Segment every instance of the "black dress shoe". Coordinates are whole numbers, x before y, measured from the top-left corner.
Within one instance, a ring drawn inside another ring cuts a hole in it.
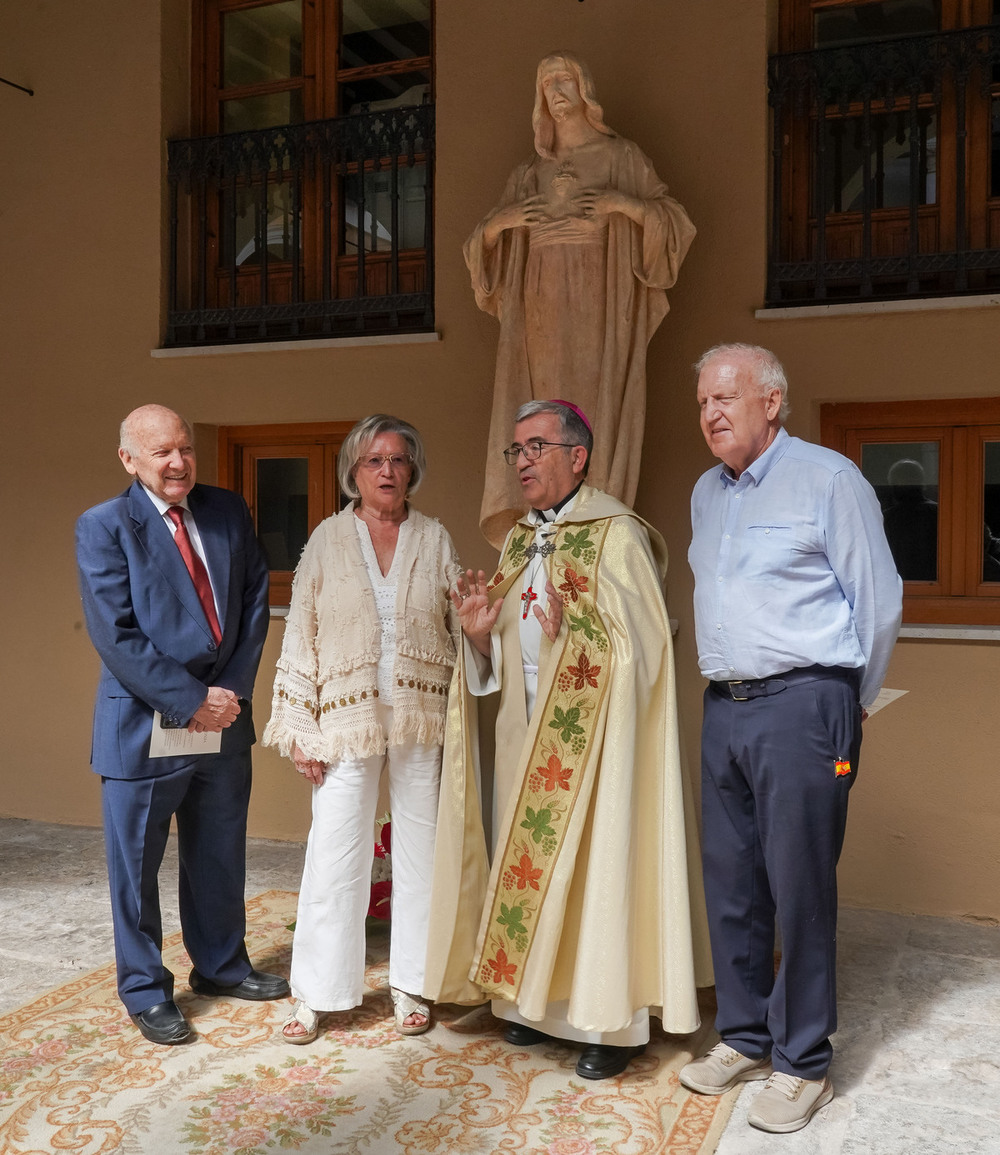
[[[626,1068],[632,1058],[645,1052],[646,1045],[627,1047],[597,1044],[585,1046],[576,1067],[577,1076],[589,1079],[603,1079],[621,1074]]]
[[[551,1041],[551,1036],[524,1024],[511,1021],[504,1026],[503,1036],[506,1042],[516,1046],[530,1046],[545,1041]]]
[[[156,1004],[138,1013],[129,1016],[146,1039],[154,1043],[165,1045],[175,1045],[185,1042],[191,1035],[191,1029],[177,1005],[172,1000]]]
[[[240,983],[233,985],[223,985],[207,979],[194,970],[190,973],[189,984],[196,993],[203,995],[226,996],[253,1001],[273,1000],[287,997],[290,993],[289,983],[280,976],[252,970]]]

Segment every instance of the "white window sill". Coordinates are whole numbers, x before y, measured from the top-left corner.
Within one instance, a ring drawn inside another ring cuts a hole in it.
[[[152,349],[150,355],[154,358],[169,358],[207,356],[264,351],[268,352],[310,349],[333,349],[349,347],[433,343],[443,339],[437,331],[425,333],[373,335],[366,336],[266,341],[228,344],[189,346]]]
[[[767,308],[755,309],[755,319],[766,321],[773,320],[830,317],[852,315],[870,315],[962,309],[979,309],[1000,307],[1000,293],[978,295],[865,302]]]
[[[1000,641],[1000,626],[921,625],[903,625],[898,636],[903,639],[979,641]]]

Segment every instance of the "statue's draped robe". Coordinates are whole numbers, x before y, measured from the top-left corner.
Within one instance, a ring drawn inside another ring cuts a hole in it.
[[[481,223],[467,241],[464,250],[478,306],[499,318],[500,326],[484,492],[480,520],[484,534],[497,547],[520,514],[523,504],[515,471],[506,466],[500,453],[509,444],[517,407],[531,399],[567,398],[583,408],[597,433],[588,476],[592,484],[631,505],[638,482],[645,413],[647,344],[668,310],[665,290],[673,284],[696,231],[681,205],[671,197],[646,156],[633,142],[612,135],[589,147],[588,163],[579,165],[581,172],[597,170],[599,185],[640,199],[645,206],[641,226],[619,212],[591,222],[569,216],[537,226],[505,230],[493,250],[485,247]],[[553,163],[538,157],[513,172],[498,209],[542,192],[553,199]]]
[[[669,621],[661,589],[667,554],[661,537],[616,500],[585,486],[565,519],[557,518],[556,552],[547,559],[557,589],[570,580],[587,585],[592,608],[568,598],[556,642],[542,644],[535,710],[527,719],[518,624],[523,554],[535,531],[523,521],[509,534],[492,588],[507,595],[497,624],[502,656],[495,770],[500,825],[492,871],[488,872],[477,784],[475,714],[461,660],[451,687],[441,790],[426,994],[444,1001],[479,1002],[484,994],[511,1000],[525,1019],[542,1020],[549,1005],[567,1000],[566,1020],[580,1031],[613,1032],[628,1026],[638,1009],[650,1007],[668,1032],[689,1033],[699,1025],[695,986],[712,983],[698,847],[690,790],[681,768]],[[548,809],[556,838],[535,840],[529,821]],[[584,731],[582,741],[550,723],[561,718]],[[545,796],[545,774],[555,774],[547,800],[530,797],[529,781]],[[569,765],[575,801],[557,780]],[[539,889],[520,882],[534,877]]]

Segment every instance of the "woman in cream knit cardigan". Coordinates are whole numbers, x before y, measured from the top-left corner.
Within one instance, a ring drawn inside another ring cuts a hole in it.
[[[453,544],[444,527],[407,505],[426,468],[423,447],[417,430],[397,418],[376,414],[358,423],[343,443],[337,467],[341,490],[355,499],[346,509],[322,522],[310,537],[297,568],[264,744],[276,747],[312,785],[312,820],[298,905],[290,982],[297,1004],[281,1031],[289,1044],[309,1043],[318,1035],[318,1012],[347,1010],[362,1003],[367,913],[374,845],[373,834],[381,773],[387,769],[392,820],[393,886],[389,979],[398,1031],[416,1035],[430,1027],[430,1010],[422,998],[437,804],[448,689],[459,632],[449,593],[459,571]]]

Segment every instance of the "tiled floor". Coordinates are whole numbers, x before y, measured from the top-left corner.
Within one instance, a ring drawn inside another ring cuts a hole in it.
[[[102,831],[0,817],[0,1014],[113,959],[113,941]],[[247,857],[247,895],[254,895],[269,889],[298,890],[304,853],[303,844],[251,839]],[[160,893],[164,934],[180,928],[176,896],[176,841],[172,836],[160,874]]]
[[[746,1124],[747,1105],[763,1084],[745,1087],[718,1149],[718,1155],[1000,1155],[1000,929],[947,920],[844,909],[840,925],[840,1022],[832,1074],[838,1096],[801,1132],[779,1137],[756,1131]],[[0,818],[0,1014],[111,959],[113,953],[101,833],[94,830]],[[248,893],[298,887],[303,851],[300,845],[252,839],[248,851]],[[160,875],[165,933],[177,928],[176,900],[173,895],[176,859],[173,845]]]
[[[783,1136],[767,1135],[746,1125],[747,1107],[763,1084],[750,1084],[743,1090],[718,1150],[718,1155],[890,1155],[996,1155],[1000,1150],[1000,929],[957,921],[842,909],[839,928],[839,1030],[834,1039],[835,1059],[831,1072],[837,1096],[803,1131]]]

